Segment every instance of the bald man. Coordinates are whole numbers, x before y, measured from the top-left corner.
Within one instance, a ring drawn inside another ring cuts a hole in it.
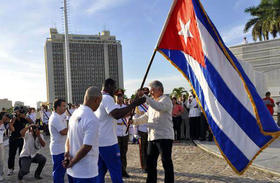
[[[95,87],[91,87],[86,90],[83,104],[76,110],[75,110],[70,119],[69,124],[69,128],[66,143],[66,148],[65,159],[63,163],[65,168],[67,168],[67,171],[69,183],[96,183],[97,179],[98,171],[98,157],[99,153],[98,142],[98,136],[99,122],[97,118],[94,113],[100,105],[102,99],[102,95],[99,89]]]

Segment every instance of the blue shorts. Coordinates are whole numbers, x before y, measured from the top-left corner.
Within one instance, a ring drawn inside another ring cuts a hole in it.
[[[75,178],[69,175],[68,174],[68,179],[69,183],[97,183],[97,177],[89,178]]]
[[[105,181],[105,175],[108,169],[111,177],[112,183],[123,183],[122,176],[122,167],[121,163],[119,146],[118,144],[114,144],[116,145],[101,147],[99,147],[99,151],[98,170],[98,174],[97,183],[104,183]]]

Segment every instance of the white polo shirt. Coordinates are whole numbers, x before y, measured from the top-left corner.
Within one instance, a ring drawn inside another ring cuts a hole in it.
[[[118,120],[115,120],[117,124],[116,129],[116,133],[118,137],[128,136],[127,135],[129,134],[127,132],[126,134],[127,124],[127,120],[124,118],[122,118]],[[118,108],[123,108],[127,106],[123,104],[121,107],[119,104],[117,104]]]
[[[92,178],[98,176],[98,159],[99,153],[98,140],[98,136],[99,122],[91,108],[82,104],[72,115],[69,122],[69,126],[68,135],[70,148],[69,150],[71,158],[75,156],[83,144],[84,145],[89,145],[93,147],[87,154],[87,155],[78,162],[72,167],[67,169],[67,174],[75,178]]]
[[[50,117],[49,122],[50,141],[50,151],[51,155],[57,155],[65,152],[65,149],[66,135],[61,135],[60,132],[62,130],[66,128],[67,128],[67,122],[66,122],[64,114],[60,115],[55,112],[54,111]]]
[[[107,94],[103,94],[102,102],[101,103],[98,109],[95,113],[98,119],[100,124],[99,133],[99,146],[101,147],[110,146],[114,145],[118,143],[116,132],[116,123],[114,123],[114,119],[113,117],[109,115],[111,111],[118,108],[118,106],[119,105],[115,104],[113,97]]]

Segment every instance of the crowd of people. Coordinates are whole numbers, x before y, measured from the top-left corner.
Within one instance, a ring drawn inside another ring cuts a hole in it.
[[[8,167],[7,176],[11,176],[14,174],[16,155],[18,151],[19,157],[19,170],[16,177],[21,181],[30,171],[30,167],[32,163],[38,164],[34,174],[34,179],[42,179],[41,174],[48,159],[39,151],[47,145],[46,136],[50,136],[49,150],[52,158],[53,170],[52,172],[53,182],[58,183],[63,183],[67,173],[69,183],[84,182],[96,182],[101,183],[105,182],[105,175],[109,171],[112,182],[117,183],[123,182],[123,178],[130,177],[126,169],[128,160],[126,155],[129,141],[132,143],[139,144],[140,156],[140,162],[143,172],[147,173],[147,182],[152,183],[157,181],[157,159],[160,154],[165,171],[165,182],[171,183],[174,182],[174,173],[172,159],[172,145],[174,138],[174,134],[172,118],[172,110],[173,106],[170,98],[164,94],[163,86],[161,82],[155,81],[150,84],[150,91],[147,87],[137,91],[136,98],[129,100],[125,99],[124,90],[116,88],[116,82],[112,79],[108,79],[104,82],[102,91],[94,87],[89,87],[85,92],[83,105],[72,105],[68,106],[65,100],[61,99],[56,99],[50,109],[46,106],[42,106],[41,109],[27,108],[23,106],[15,107],[12,114],[3,109],[0,115],[0,181],[2,181],[4,173],[3,170],[5,160],[8,159]],[[9,152],[7,156],[4,152],[3,135],[8,136]]]
[[[191,95],[187,94],[183,95],[177,98],[174,95],[172,98],[173,107],[172,114],[173,124],[175,135],[175,140],[199,140],[203,141],[206,140],[211,141],[213,140],[213,136],[209,127],[206,120],[205,116],[198,103],[196,97],[195,93],[191,89],[190,94]]]
[[[17,176],[20,181],[30,172],[31,163],[39,164],[34,173],[34,179],[42,179],[41,173],[48,159],[38,151],[45,147],[47,143],[44,136],[50,136],[49,148],[52,159],[53,168],[52,175],[54,183],[63,183],[67,173],[69,183],[77,183],[90,182],[105,183],[105,174],[109,171],[112,183],[122,183],[124,178],[130,177],[127,167],[128,142],[139,144],[141,170],[147,175],[146,183],[157,183],[157,160],[160,155],[165,173],[164,183],[174,183],[174,172],[172,158],[172,150],[173,142],[181,142],[185,140],[213,140],[213,136],[205,118],[204,112],[200,107],[194,91],[190,90],[190,95],[186,94],[178,97],[164,95],[164,87],[160,81],[153,81],[150,85],[150,89],[146,87],[137,91],[135,98],[126,100],[123,89],[116,89],[116,82],[112,79],[108,79],[104,82],[102,91],[93,86],[86,89],[83,105],[72,105],[61,99],[55,99],[51,110],[46,105],[37,110],[23,106],[15,107],[13,113],[8,113],[4,108],[0,114],[0,181],[3,181],[3,169],[6,158],[8,159],[8,168],[7,175],[12,176],[14,172],[16,154],[19,153],[19,170]],[[269,91],[263,101],[273,115],[274,102],[270,97]],[[9,137],[9,152],[7,157],[4,152],[3,134]],[[278,121],[280,115],[278,110]],[[279,100],[276,105],[280,104]]]

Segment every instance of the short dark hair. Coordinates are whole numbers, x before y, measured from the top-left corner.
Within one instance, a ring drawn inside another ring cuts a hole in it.
[[[116,85],[116,84],[115,80],[114,80],[110,78],[109,78],[105,80],[103,87],[105,88],[109,88]]]
[[[54,102],[54,108],[56,111],[57,107],[59,107],[63,102],[67,102],[65,100],[61,99],[55,99]]]
[[[266,95],[271,95],[271,94],[268,90],[268,93],[267,91],[265,95],[268,96]]]

